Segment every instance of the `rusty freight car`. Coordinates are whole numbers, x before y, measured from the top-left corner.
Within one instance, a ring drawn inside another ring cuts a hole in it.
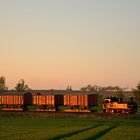
[[[63,101],[64,103],[63,96],[64,95],[57,95],[46,93],[46,96],[45,94],[41,95],[42,94],[33,95],[33,105],[36,106],[38,111],[57,111],[58,106],[62,106],[61,105],[63,106]]]
[[[70,107],[65,111],[68,112],[90,112],[90,108],[97,105],[97,94],[92,94],[88,93],[90,94],[84,93],[74,93],[76,94],[72,94],[64,95],[64,105],[68,107]]]
[[[1,92],[0,97],[0,105],[3,106],[2,110],[20,110],[20,111],[25,109],[26,106],[32,104],[32,94],[30,93],[20,93],[13,91],[15,92],[10,93],[12,92],[5,92],[2,94]]]

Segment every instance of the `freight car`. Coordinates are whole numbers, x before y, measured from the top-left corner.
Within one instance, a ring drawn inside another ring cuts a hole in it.
[[[64,103],[63,95],[57,95],[49,94],[51,95],[47,94],[49,95],[44,95],[38,94],[40,95],[34,95],[33,98],[33,105],[36,106],[38,112],[39,111],[56,111],[58,110],[58,106],[62,106],[64,105],[63,101]]]
[[[91,107],[96,106],[97,106],[97,94],[92,94],[88,93],[90,94],[85,93],[75,94],[73,95],[69,93],[68,95],[64,95],[64,105],[68,107],[67,108],[65,111],[68,112],[91,112]]]
[[[137,111],[137,105],[134,101],[132,97],[131,97],[129,102],[127,103],[123,103],[123,101],[118,99],[119,98],[113,97],[108,97],[104,99],[104,103],[102,104],[103,112],[106,113],[104,112],[113,113],[136,113]]]
[[[30,93],[19,93],[21,94],[17,93],[13,93],[15,94],[7,92],[5,93],[0,95],[0,105],[4,107],[3,108],[2,110],[24,110],[26,107],[27,106],[32,104],[32,94]]]

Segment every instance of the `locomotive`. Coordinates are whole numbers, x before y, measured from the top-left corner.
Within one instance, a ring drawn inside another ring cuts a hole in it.
[[[36,109],[36,111],[59,111],[59,107],[63,106],[65,108],[65,112],[87,112],[91,112],[91,108],[94,106],[97,106],[97,94],[96,94],[92,92],[76,91],[70,90],[72,91],[62,90],[30,90],[32,91],[21,92],[9,91],[2,93],[0,93],[0,105],[4,106],[2,110],[18,110],[22,111],[23,110],[27,110],[28,106],[34,106]]]
[[[104,103],[102,105],[103,112],[106,113],[104,112],[111,113],[136,113],[137,111],[137,105],[134,101],[133,97],[130,97],[129,102],[125,103],[124,103],[122,99],[119,99],[115,97],[108,97],[104,99]]]

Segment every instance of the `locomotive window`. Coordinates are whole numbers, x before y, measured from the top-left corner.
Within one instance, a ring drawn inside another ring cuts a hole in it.
[[[105,99],[104,102],[106,103],[110,103],[111,101],[111,99]]]
[[[109,100],[105,100],[105,103],[109,103]]]

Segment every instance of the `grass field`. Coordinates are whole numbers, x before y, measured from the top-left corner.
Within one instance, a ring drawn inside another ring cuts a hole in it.
[[[14,115],[16,116],[0,116],[0,139],[3,140],[20,140],[18,139],[27,140],[97,140],[95,139],[102,140],[140,140],[140,118],[138,117],[125,118],[117,119],[95,119],[73,118],[55,118],[49,117],[51,118],[34,117],[18,116]]]

